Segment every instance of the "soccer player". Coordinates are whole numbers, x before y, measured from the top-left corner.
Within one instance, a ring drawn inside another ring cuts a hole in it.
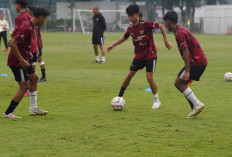
[[[99,7],[96,6],[92,8],[94,16],[93,17],[93,29],[92,42],[95,54],[96,60],[92,63],[99,63],[104,64],[105,62],[105,52],[103,44],[104,44],[104,38],[103,34],[106,29],[105,19],[101,13],[99,11]],[[101,62],[98,53],[98,44],[101,51],[102,55],[102,59]]]
[[[30,21],[26,21],[20,25],[17,29],[13,38],[9,43],[9,47],[11,48],[8,58],[8,65],[11,69],[15,77],[15,79],[18,83],[19,84],[19,88],[13,98],[7,110],[3,113],[3,117],[6,118],[22,118],[17,116],[13,113],[13,112],[20,102],[28,89],[30,90],[31,96],[30,103],[34,106],[30,108],[29,113],[33,115],[39,114],[43,115],[47,113],[47,111],[40,110],[37,106],[37,83],[29,81],[28,72],[28,67],[30,67],[29,61],[30,49],[32,43],[33,45],[35,38],[35,34],[34,27],[39,25],[40,27],[45,21],[49,13],[46,9],[42,8],[36,8],[35,13],[34,11],[34,16]],[[34,75],[38,80],[38,77],[35,72],[30,75]]]
[[[130,67],[130,70],[123,82],[120,91],[118,95],[120,97],[122,97],[131,80],[137,71],[142,69],[146,66],[146,74],[147,80],[150,85],[153,95],[154,100],[152,108],[155,109],[160,108],[158,107],[162,104],[159,100],[157,88],[156,84],[153,78],[153,73],[155,72],[157,57],[157,52],[153,39],[153,29],[159,29],[160,27],[163,36],[165,45],[169,49],[171,49],[171,46],[168,41],[166,36],[166,32],[164,27],[163,25],[156,22],[148,21],[143,20],[139,19],[139,8],[137,5],[133,4],[134,5],[129,5],[126,10],[128,17],[132,24],[129,25],[127,30],[122,38],[107,48],[108,53],[110,51],[116,46],[122,43],[128,39],[130,35],[133,39],[133,43],[135,48],[135,57]]]
[[[175,33],[175,36],[179,51],[180,51],[181,56],[184,61],[185,65],[181,70],[178,75],[175,81],[175,85],[178,90],[183,94],[188,101],[191,107],[191,111],[187,117],[188,118],[193,118],[197,116],[202,110],[204,108],[204,104],[197,99],[193,92],[187,84],[193,80],[198,81],[205,70],[207,65],[207,60],[205,55],[199,43],[195,37],[189,30],[184,27],[177,25],[178,20],[178,16],[176,12],[174,11],[168,11],[163,18],[163,19],[168,30]]]
[[[7,30],[9,27],[8,23],[4,18],[4,14],[2,13],[0,13],[0,47],[1,45],[1,39],[3,36],[4,45],[5,43],[5,48],[4,52],[7,52],[8,51],[7,38]]]
[[[15,8],[17,13],[19,13],[19,14],[15,19],[15,28],[11,35],[12,39],[14,37],[16,33],[18,28],[22,23],[26,21],[31,21],[29,20],[33,17],[31,16],[26,12],[25,13],[25,8],[27,5],[27,0],[15,0]],[[30,96],[30,95],[29,91],[27,91],[24,96]],[[29,74],[31,73],[29,68]],[[34,77],[34,81],[36,81],[35,79]],[[33,55],[32,53],[31,56]],[[33,69],[32,72],[34,71]]]
[[[38,81],[41,82],[47,81],[46,77],[45,68],[45,62],[43,61],[42,54],[42,50],[43,46],[42,41],[40,30],[40,28],[41,27],[37,26],[35,28],[36,32],[37,40],[38,53],[39,52],[38,55],[34,56],[34,54],[38,54],[36,53],[33,54],[32,64],[34,69],[36,68],[36,60],[37,62],[37,59],[40,64],[41,72],[42,72],[42,76],[40,80]],[[28,6],[27,9],[27,11],[33,18],[34,14],[35,7],[31,6]]]

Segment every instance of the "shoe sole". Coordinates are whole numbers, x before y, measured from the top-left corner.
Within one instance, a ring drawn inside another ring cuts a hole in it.
[[[45,112],[40,114],[36,113],[28,113],[33,116],[40,115],[38,116],[45,115],[49,112]]]
[[[196,109],[196,111],[194,115],[186,117],[189,119],[194,118],[199,114],[201,113],[205,106],[203,106],[199,109]]]

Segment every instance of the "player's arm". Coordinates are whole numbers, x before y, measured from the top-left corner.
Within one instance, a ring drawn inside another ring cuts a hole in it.
[[[189,51],[187,47],[185,47],[185,49],[184,47],[182,51],[183,55],[183,59],[185,64],[185,72],[183,76],[182,75],[182,79],[186,81],[189,80],[190,72],[190,64],[189,55]]]
[[[168,41],[165,28],[162,24],[159,24],[159,27],[163,36],[164,42],[166,47],[170,50],[172,47],[170,43]]]
[[[28,67],[29,65],[29,64],[21,55],[18,49],[17,45],[18,43],[16,39],[15,41],[14,37],[9,43],[9,46],[11,49],[16,58],[18,59],[21,65],[24,69]]]
[[[118,41],[114,43],[110,46],[107,48],[108,54],[109,52],[110,51],[116,46],[122,43],[128,39],[129,38],[122,37],[122,38],[118,40]]]

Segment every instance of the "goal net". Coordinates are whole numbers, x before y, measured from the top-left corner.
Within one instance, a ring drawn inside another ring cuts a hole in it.
[[[126,13],[125,14],[125,10],[100,10],[100,13],[104,16],[106,24],[106,31],[104,32],[124,32],[127,28],[130,23],[130,22]],[[73,33],[78,32],[87,33],[92,32],[93,24],[93,15],[92,10],[74,10],[73,13]]]
[[[8,22],[9,26],[9,30],[13,30],[14,28],[12,21],[11,14],[10,15],[10,10],[6,8],[0,8],[0,13],[3,13],[4,15],[5,20]]]

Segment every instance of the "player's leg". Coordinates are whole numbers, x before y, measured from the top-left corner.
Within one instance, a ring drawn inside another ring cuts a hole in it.
[[[99,45],[98,40],[98,35],[95,33],[93,33],[92,38],[92,42],[95,56],[96,59],[95,60],[93,63],[99,63],[100,61],[98,51],[98,43]]]
[[[102,58],[101,63],[104,64],[105,62],[105,54],[104,45],[102,44],[103,45],[99,45],[100,50],[101,48]]]
[[[129,85],[131,80],[137,71],[132,71],[130,70],[125,78],[123,82],[120,90],[118,96],[121,97],[122,97],[126,89]]]
[[[5,50],[3,51],[7,52],[8,51],[7,38],[7,31],[3,31],[2,34],[3,32],[3,37],[5,48]]]
[[[3,114],[3,117],[6,118],[22,118],[13,114],[13,113],[15,109],[18,105],[22,99],[24,95],[28,89],[29,87],[29,83],[27,74],[27,70],[13,67],[11,67],[11,69],[14,75],[15,79],[18,83],[19,85],[19,89],[18,89],[10,103],[9,107],[7,109]]]
[[[120,90],[118,96],[121,97],[122,97],[126,89],[129,85],[131,80],[135,74],[139,69],[143,68],[143,63],[142,61],[135,58],[134,58],[130,67],[130,70],[125,78],[123,82]]]
[[[198,69],[197,69],[194,67],[190,67],[190,80],[186,81],[182,80],[182,75],[185,73],[184,68],[179,72],[178,76],[175,81],[175,86],[185,97],[188,101],[191,107],[191,111],[188,116],[187,118],[193,118],[199,114],[202,110],[204,108],[204,104],[198,100],[191,89],[187,84],[193,80],[199,81],[199,80],[205,69],[205,67]]]
[[[96,59],[95,59],[94,63],[99,63],[100,61],[98,50],[98,45],[95,44],[93,45],[95,56]]]
[[[37,103],[37,88],[38,76],[35,72],[32,66],[29,66],[28,71],[29,83],[30,99],[30,106],[29,113],[32,115],[44,115],[48,113],[49,112],[38,108]]]
[[[100,41],[99,47],[101,50],[102,55],[102,59],[100,63],[104,64],[105,62],[105,56],[104,43],[103,35],[102,35],[99,40],[100,40],[99,43]]]
[[[160,108],[158,107],[162,104],[161,103],[158,96],[157,86],[155,82],[153,77],[156,67],[157,58],[153,58],[145,61],[146,69],[146,74],[147,80],[149,84],[153,94],[153,104],[152,108],[155,109]]]
[[[158,93],[157,86],[153,78],[153,72],[147,72],[146,74],[147,80],[149,84],[153,94],[153,104],[152,108],[155,109],[159,108],[161,104],[160,100],[159,99]]]
[[[37,57],[39,64],[40,62],[40,65],[42,76],[40,80],[38,81],[41,82],[47,81],[46,77],[45,62],[43,61],[42,54],[42,48],[39,48],[39,52],[38,59]]]

